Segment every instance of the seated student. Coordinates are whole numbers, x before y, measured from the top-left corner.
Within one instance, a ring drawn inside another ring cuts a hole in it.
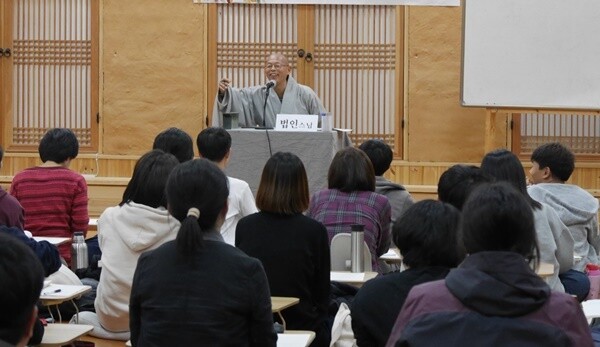
[[[576,293],[579,299],[584,299],[587,295],[589,288],[582,280],[582,273],[587,263],[599,264],[598,252],[600,252],[600,237],[598,227],[598,200],[585,190],[575,185],[565,183],[574,171],[575,161],[573,153],[567,148],[559,143],[548,143],[537,148],[531,155],[532,167],[529,171],[533,185],[528,188],[528,192],[533,199],[546,204],[554,209],[563,223],[567,226],[574,240],[574,254],[582,256],[582,260],[576,263],[572,271],[559,275],[566,291],[570,293]]]
[[[497,181],[504,181],[513,185],[525,198],[533,210],[535,227],[540,255],[540,261],[552,264],[554,268],[554,274],[545,279],[552,290],[564,292],[565,289],[559,279],[559,273],[564,273],[570,270],[573,265],[573,239],[568,229],[561,221],[553,209],[532,199],[527,192],[524,168],[516,155],[505,149],[499,149],[486,154],[483,159],[481,165],[482,171]]]
[[[591,332],[580,305],[568,294],[551,291],[549,287],[531,268],[530,263],[537,259],[536,236],[532,209],[524,196],[508,183],[483,184],[471,193],[463,208],[461,226],[461,240],[468,255],[458,268],[451,270],[444,280],[429,282],[412,288],[393,327],[387,346],[462,346],[466,344],[476,346],[592,346]]]
[[[39,299],[44,279],[44,271],[39,261],[34,253],[20,241],[11,236],[0,233],[0,278],[2,282],[0,286],[0,306],[2,310],[0,317],[0,346],[13,346],[22,347],[30,344],[35,345],[39,344],[44,331],[37,316],[38,310],[36,304]],[[34,334],[34,329],[39,329],[38,335],[35,341],[30,339]]]
[[[102,338],[129,341],[129,300],[134,273],[138,259],[143,252],[157,248],[164,243],[175,239],[180,223],[166,211],[167,202],[164,193],[169,173],[180,163],[173,155],[157,149],[144,154],[137,162],[131,179],[124,192],[122,202],[117,206],[107,208],[98,219],[98,230],[99,244],[102,251],[102,270],[94,304],[96,313],[90,312],[80,312],[79,324],[89,324],[95,326],[90,335]]]
[[[219,229],[224,222],[227,211],[228,184],[226,176],[219,167],[204,158],[181,163],[171,172],[167,184],[166,192],[169,211],[181,224],[176,240],[168,242],[153,251],[142,254],[135,271],[130,300],[130,321],[132,346],[276,346],[277,335],[274,330],[270,294],[267,279],[260,261],[249,257],[240,250],[223,242]]]
[[[444,278],[450,269],[457,266],[464,259],[464,255],[458,248],[458,227],[460,219],[460,213],[454,206],[439,201],[429,200],[423,200],[409,207],[393,228],[392,237],[394,242],[400,250],[403,257],[403,263],[407,269],[402,272],[391,273],[369,281],[360,289],[355,297],[351,307],[352,327],[358,346],[364,347],[373,346],[383,346],[389,337],[393,324],[411,288],[416,285],[427,282]]]
[[[408,191],[401,185],[390,181],[383,176],[385,172],[389,169],[393,158],[393,152],[389,145],[381,140],[376,139],[372,139],[362,143],[358,148],[365,152],[373,165],[374,171],[376,177],[375,188],[375,192],[383,195],[387,197],[390,203],[392,209],[391,218],[391,228],[394,224],[407,209],[414,204],[414,200]]]
[[[350,233],[351,224],[364,224],[364,238],[372,257],[372,267],[373,271],[379,272],[378,258],[389,250],[390,241],[391,205],[385,196],[375,193],[375,177],[373,167],[367,155],[361,150],[352,147],[348,147],[337,152],[330,165],[328,175],[328,188],[314,194],[306,215],[324,224],[328,231],[329,241],[338,233]]]
[[[24,231],[14,227],[0,226],[0,234],[10,235],[18,239],[29,247],[40,261],[44,270],[44,277],[47,277],[59,270],[62,264],[58,249],[47,241],[41,241],[39,242],[32,238],[26,235]]]
[[[470,165],[459,164],[449,167],[440,177],[438,184],[438,196],[439,200],[450,204],[456,207],[457,209],[462,210],[464,203],[472,191],[478,186],[483,183],[490,182],[491,178],[482,172],[480,168]]]
[[[329,327],[327,323],[330,288],[330,253],[326,229],[322,224],[302,214],[308,207],[309,201],[308,183],[305,169],[301,160],[295,154],[277,152],[265,164],[257,194],[257,202],[260,212],[242,218],[237,225],[236,234],[236,246],[250,256],[261,260],[269,281],[271,296],[300,297],[300,303],[283,311],[283,316],[289,330],[308,330],[316,332],[316,337],[311,346],[329,346],[330,338]]]
[[[235,245],[235,232],[238,221],[244,217],[257,212],[254,197],[247,182],[239,179],[228,176],[229,193],[228,202],[228,209],[225,221],[220,231],[225,242],[231,245]],[[230,135],[224,128],[216,127],[210,127],[203,130],[198,134],[196,142],[200,156],[214,162],[224,171],[231,156],[231,146],[232,140]]]
[[[38,149],[40,157],[43,163],[41,166],[29,168],[16,174],[13,179],[10,192],[23,206],[25,213],[25,229],[31,232],[35,236],[72,237],[74,232],[79,231],[87,232],[89,220],[88,213],[88,205],[87,184],[83,176],[68,169],[72,160],[78,155],[79,144],[75,135],[70,129],[62,128],[55,128],[47,131],[41,140]],[[71,258],[71,241],[58,246],[61,255],[69,265]]]
[[[23,209],[21,205],[16,198],[9,194],[0,186],[0,225],[4,225],[10,227],[15,227],[23,231],[24,225],[24,213]],[[0,168],[2,167],[2,163],[4,152],[3,148],[0,145]]]
[[[154,138],[153,149],[159,149],[167,153],[173,154],[177,158],[180,163],[190,160],[194,158],[192,138],[184,131],[178,128],[172,127],[161,132]]]

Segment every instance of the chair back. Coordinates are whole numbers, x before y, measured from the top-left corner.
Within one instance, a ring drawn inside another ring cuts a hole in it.
[[[331,271],[351,271],[351,233],[337,233],[332,239],[330,248],[331,260]],[[364,272],[372,272],[371,254],[366,242],[363,242],[364,262]]]

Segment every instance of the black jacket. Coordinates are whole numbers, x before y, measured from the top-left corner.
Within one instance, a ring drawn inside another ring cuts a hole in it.
[[[277,336],[274,331],[269,290],[265,273],[259,261],[249,257],[241,251],[221,241],[208,240],[205,236],[204,247],[190,261],[178,255],[175,241],[168,242],[153,251],[143,253],[138,262],[133,281],[130,303],[130,317],[131,339],[133,346],[276,346]]]

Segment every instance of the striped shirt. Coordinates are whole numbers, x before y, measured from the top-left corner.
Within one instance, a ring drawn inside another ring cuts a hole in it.
[[[325,189],[313,195],[307,214],[310,217],[322,223],[327,228],[330,245],[333,236],[339,233],[351,233],[351,224],[364,224],[364,239],[372,256],[373,271],[378,271],[377,261],[380,256],[389,250],[390,241],[391,205],[385,196],[370,191],[357,191],[345,193],[335,189]]]
[[[34,167],[25,170],[15,175],[11,185],[10,193],[20,202],[25,212],[25,229],[30,231],[35,236],[71,237],[75,231],[87,231],[89,220],[87,186],[85,179],[81,175],[63,167]],[[60,255],[69,263],[71,258],[70,242],[59,246]]]

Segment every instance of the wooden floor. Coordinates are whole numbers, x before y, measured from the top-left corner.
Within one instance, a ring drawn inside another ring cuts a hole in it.
[[[93,337],[89,336],[85,336],[80,338],[80,340],[93,342],[95,343],[95,347],[124,347],[126,342],[122,341],[108,340],[100,339]]]

